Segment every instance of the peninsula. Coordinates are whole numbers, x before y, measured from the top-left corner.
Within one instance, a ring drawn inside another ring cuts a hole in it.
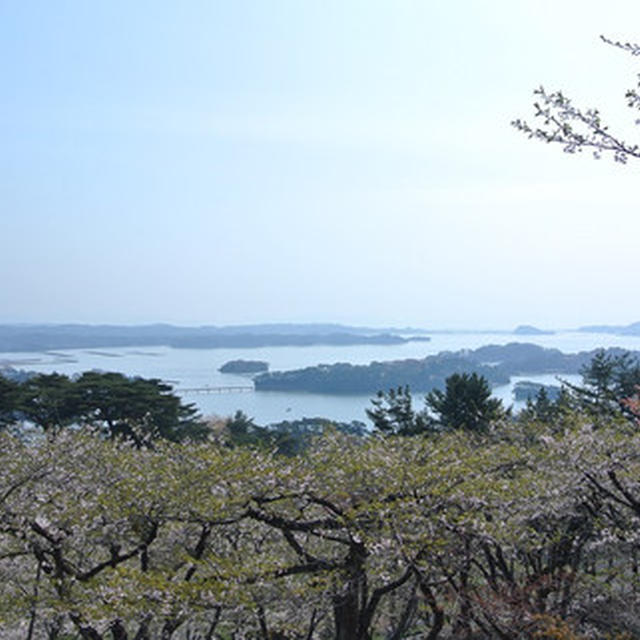
[[[526,343],[511,343],[506,345],[491,345],[472,350],[462,350],[454,352],[444,352],[421,359],[412,359],[383,362],[373,362],[368,365],[354,365],[346,363],[326,364],[296,370],[273,372],[261,374],[254,379],[256,390],[283,391],[297,391],[332,394],[371,394],[379,391],[408,385],[413,391],[420,392],[443,387],[445,379],[454,373],[475,372],[485,377],[492,386],[509,383],[512,376],[547,374],[576,374],[591,361],[597,350],[568,355],[559,350]],[[605,351],[611,354],[619,354],[622,350],[613,348]],[[639,357],[640,352],[632,352],[632,356]]]

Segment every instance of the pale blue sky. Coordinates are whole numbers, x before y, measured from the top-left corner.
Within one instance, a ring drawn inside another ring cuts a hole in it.
[[[0,0],[0,302],[0,321],[222,324],[282,321],[334,321],[363,324],[438,327],[509,327],[524,321],[553,328],[598,322],[623,323],[640,320],[640,302],[637,296],[640,164],[626,168],[566,155],[528,141],[509,126],[510,119],[531,114],[531,90],[539,84],[562,89],[587,106],[599,105],[637,135],[622,98],[640,70],[640,61],[599,43],[599,34],[640,41],[640,2],[628,0],[602,2],[340,0],[168,1]]]

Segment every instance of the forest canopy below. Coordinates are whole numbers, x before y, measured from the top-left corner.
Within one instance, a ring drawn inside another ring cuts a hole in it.
[[[418,637],[431,639],[494,638],[565,640],[638,637],[640,633],[640,585],[637,580],[640,479],[640,365],[627,354],[616,356],[600,351],[583,370],[583,385],[567,388],[561,398],[551,402],[542,391],[517,418],[486,403],[491,420],[477,428],[444,420],[469,400],[466,387],[488,392],[487,382],[477,375],[455,375],[433,406],[441,412],[439,426],[425,423],[421,413],[408,411],[407,393],[388,394],[374,405],[380,419],[372,433],[309,422],[311,434],[302,448],[281,450],[242,414],[212,429],[198,439],[171,437],[176,431],[151,428],[167,414],[150,410],[170,394],[155,381],[135,381],[135,396],[145,396],[150,412],[136,421],[122,413],[115,423],[131,428],[111,431],[106,413],[99,419],[97,390],[111,385],[113,407],[127,385],[122,379],[86,379],[83,383],[86,414],[94,423],[42,427],[42,436],[22,430],[8,418],[0,435],[0,621],[6,637],[97,640],[162,639],[363,640]],[[53,416],[63,408],[52,402],[55,392],[41,403]]]

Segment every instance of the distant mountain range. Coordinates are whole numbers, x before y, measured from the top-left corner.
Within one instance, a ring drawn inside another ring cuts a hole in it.
[[[578,330],[582,332],[597,333],[603,333],[619,335],[623,335],[640,336],[640,322],[635,322],[625,326],[617,325],[595,325],[580,327]]]
[[[167,346],[177,348],[245,348],[275,346],[353,345],[364,344],[402,344],[410,341],[429,340],[427,334],[443,334],[478,333],[478,330],[429,330],[414,327],[392,328],[377,328],[345,325],[334,323],[278,323],[226,326],[185,327],[159,323],[146,325],[31,324],[0,324],[0,352],[37,352],[64,349],[123,347]],[[640,321],[625,326],[597,325],[580,327],[577,331],[640,336]],[[481,332],[500,334],[511,333],[517,336],[531,336],[554,333],[529,325],[519,325],[514,331],[488,330]]]
[[[12,325],[0,325],[0,352],[27,352],[66,349],[117,347],[169,346],[176,348],[244,348],[274,346],[350,345],[367,344],[388,345],[402,344],[413,340],[428,340],[422,329],[379,329],[331,324],[264,324],[260,325],[183,327],[165,324],[158,324],[133,326],[67,324],[16,324]],[[419,334],[414,337],[404,337],[398,334]]]

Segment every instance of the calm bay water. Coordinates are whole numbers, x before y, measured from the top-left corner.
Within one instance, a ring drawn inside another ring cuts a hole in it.
[[[512,342],[528,342],[570,353],[604,347],[616,346],[632,350],[640,350],[640,337],[568,332],[537,336],[516,336],[511,333],[478,333],[432,333],[430,342],[412,342],[401,345],[366,345],[339,347],[273,347],[254,349],[174,349],[166,347],[108,348],[73,350],[51,353],[0,353],[0,365],[9,364],[15,367],[46,373],[55,371],[69,375],[92,369],[121,372],[125,374],[159,378],[171,383],[184,400],[195,403],[203,414],[227,416],[240,409],[254,418],[258,424],[318,416],[341,421],[366,420],[365,409],[370,406],[371,396],[340,396],[302,393],[256,392],[196,394],[182,391],[189,388],[248,385],[247,377],[219,373],[217,369],[227,361],[237,359],[265,360],[272,370],[285,370],[341,362],[365,364],[375,361],[421,358],[447,350],[472,349],[489,344],[506,344]],[[512,387],[519,380],[526,379],[551,384],[558,382],[553,374],[512,379],[512,384],[494,388],[494,393],[508,405],[513,404]],[[571,381],[578,381],[578,376],[565,376]]]

